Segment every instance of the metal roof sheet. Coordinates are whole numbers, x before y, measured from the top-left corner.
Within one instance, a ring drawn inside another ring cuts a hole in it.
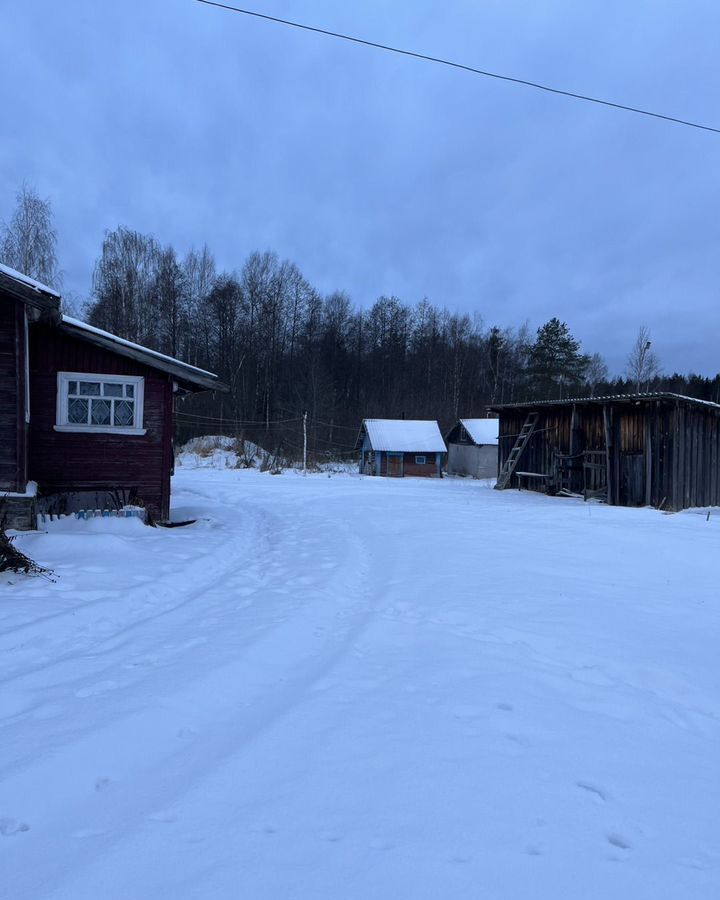
[[[364,419],[363,426],[367,433],[373,450],[378,451],[419,452],[447,452],[437,421],[430,420]]]
[[[622,394],[548,400],[537,400],[514,403],[490,405],[488,409],[494,411],[500,411],[504,409],[525,408],[532,408],[584,403],[589,404],[599,404],[611,402],[643,403],[661,400],[678,401],[712,408],[720,409],[720,404],[717,403],[670,392],[647,392],[643,393]]]
[[[464,427],[473,442],[478,445],[497,444],[499,428],[499,420],[496,418],[461,418],[460,422]]]

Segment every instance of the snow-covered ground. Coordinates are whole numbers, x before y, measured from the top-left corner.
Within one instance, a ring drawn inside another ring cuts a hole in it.
[[[197,525],[171,530],[145,528],[136,520],[66,521],[18,539],[22,549],[57,573],[57,581],[0,576],[0,896],[20,900],[205,900],[209,898],[260,900],[425,900],[479,898],[486,900],[715,900],[720,894],[720,595],[717,572],[720,516],[617,509],[490,488],[473,481],[281,475],[184,467],[175,479],[175,518],[198,517]]]

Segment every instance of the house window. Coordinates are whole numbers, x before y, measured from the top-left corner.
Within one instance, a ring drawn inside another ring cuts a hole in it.
[[[57,413],[55,430],[75,432],[81,431],[123,434],[144,434],[143,419],[144,378],[136,376],[121,376],[60,372],[58,378]]]
[[[426,464],[426,456],[424,455],[416,455],[415,458],[415,463],[419,465],[423,465]]]

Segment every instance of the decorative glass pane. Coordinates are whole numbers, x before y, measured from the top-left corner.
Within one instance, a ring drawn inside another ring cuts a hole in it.
[[[101,390],[101,386],[99,382],[91,382],[81,381],[79,385],[80,388],[79,393],[83,396],[100,396]]]
[[[113,424],[116,426],[132,426],[134,423],[134,402],[127,400],[119,400],[114,402],[114,419]]]
[[[103,396],[108,397],[123,397],[123,385],[115,383],[104,383],[103,386]]]
[[[89,401],[82,399],[69,399],[68,404],[68,422],[71,424],[87,424],[88,420],[88,411]]]
[[[134,385],[130,384],[126,384],[125,387],[125,396],[131,398],[135,397],[134,396]]]
[[[77,381],[70,381],[68,384],[68,390],[69,394],[73,395],[77,394]]]
[[[91,424],[96,425],[109,425],[111,421],[110,413],[111,411],[111,405],[110,401],[101,399],[94,399],[91,404]]]

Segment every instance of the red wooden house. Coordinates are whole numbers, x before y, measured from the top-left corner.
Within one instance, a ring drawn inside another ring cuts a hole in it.
[[[7,527],[34,528],[37,504],[67,512],[81,507],[102,508],[120,502],[138,502],[145,506],[153,518],[163,520],[169,516],[170,482],[173,467],[172,416],[174,398],[199,391],[225,389],[215,375],[60,314],[60,296],[51,289],[0,264],[0,515]]]

